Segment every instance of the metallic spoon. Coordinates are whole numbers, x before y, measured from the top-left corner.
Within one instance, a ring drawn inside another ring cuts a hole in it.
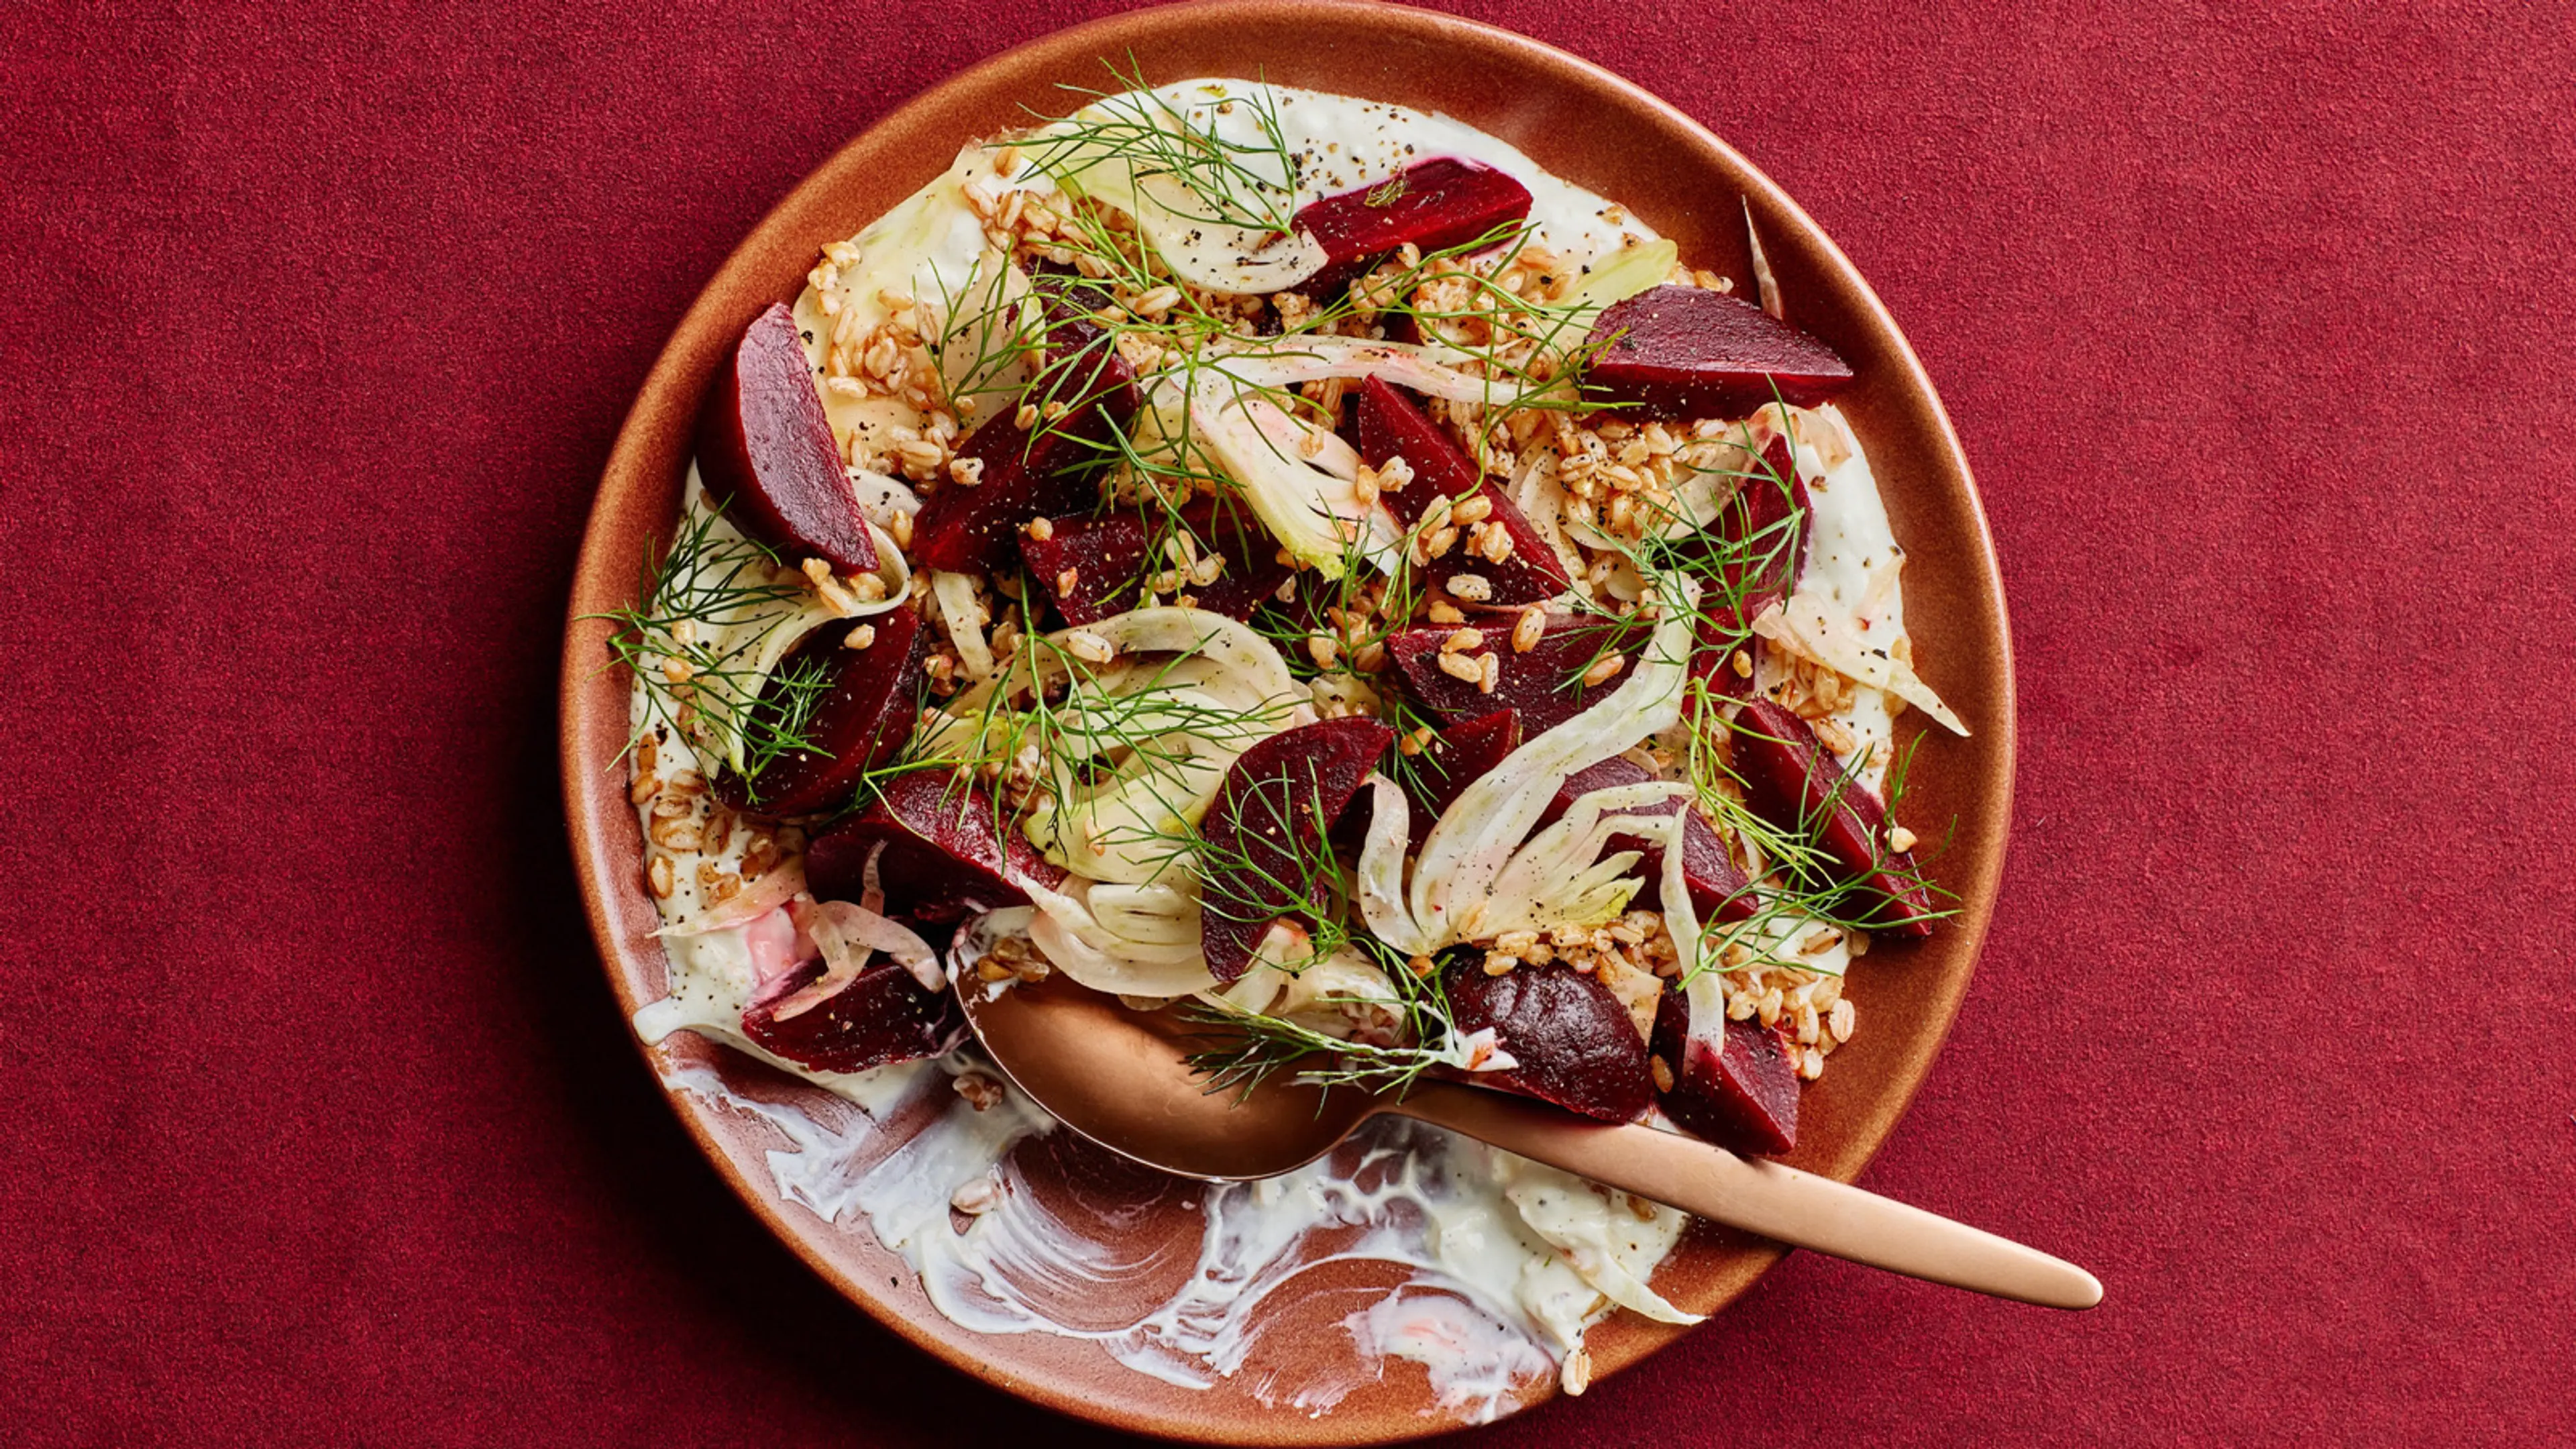
[[[1233,1090],[1212,1091],[1186,1058],[1208,1043],[1209,1028],[1165,1012],[1143,1013],[1057,977],[1015,987],[989,1002],[966,990],[966,1016],[997,1067],[1036,1103],[1083,1137],[1136,1161],[1172,1174],[1218,1181],[1254,1179],[1291,1171],[1324,1155],[1366,1120],[1383,1112],[1422,1121],[1724,1225],[1783,1243],[1923,1279],[2041,1306],[2083,1310],[2101,1301],[2102,1285],[2085,1270],[2031,1248],[1837,1181],[1767,1161],[1748,1160],[1694,1138],[1642,1126],[1601,1124],[1514,1094],[1438,1082],[1419,1082],[1401,1097],[1302,1085],[1278,1075],[1241,1098]]]

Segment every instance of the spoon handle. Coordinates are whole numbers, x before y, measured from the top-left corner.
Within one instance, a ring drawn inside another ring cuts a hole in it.
[[[1384,1109],[1473,1137],[1505,1150],[1775,1241],[1923,1279],[2041,1306],[2083,1310],[2100,1302],[2102,1287],[2090,1272],[2018,1243],[1837,1181],[1768,1161],[1751,1161],[1694,1138],[1641,1126],[1591,1123],[1545,1105],[1482,1089],[1426,1083]]]

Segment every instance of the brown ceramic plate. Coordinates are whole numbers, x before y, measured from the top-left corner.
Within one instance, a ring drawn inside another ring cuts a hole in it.
[[[1592,65],[1523,37],[1439,14],[1339,0],[1244,0],[1131,13],[1066,31],[997,57],[923,94],[830,158],[746,238],[695,302],[649,376],[613,452],[588,528],[573,598],[562,693],[562,766],[580,881],[616,995],[627,1012],[662,995],[665,964],[617,755],[627,735],[627,684],[600,671],[608,626],[581,617],[633,603],[638,557],[673,529],[697,401],[721,351],[766,304],[794,298],[821,243],[849,236],[943,169],[963,143],[1069,107],[1059,84],[1098,85],[1103,57],[1133,57],[1157,82],[1204,74],[1253,77],[1446,112],[1512,142],[1549,170],[1623,203],[1679,246],[1686,261],[1729,273],[1749,296],[1751,275],[1739,198],[1747,198],[1794,319],[1838,348],[1860,379],[1840,400],[1870,450],[1897,534],[1911,548],[1906,608],[1927,677],[1976,732],[1970,739],[1930,738],[1912,778],[1908,817],[1919,826],[1955,821],[1955,836],[1931,870],[1958,898],[1959,913],[1932,942],[1873,953],[1850,987],[1869,1024],[1806,1096],[1796,1165],[1848,1181],[1869,1161],[1921,1084],[1964,994],[1989,917],[2005,844],[2013,766],[2013,687],[2004,603],[1989,536],[1960,446],[1914,353],[1851,263],[1768,177],[1674,108]],[[976,1335],[944,1318],[863,1224],[834,1225],[780,1197],[763,1157],[780,1140],[769,1125],[673,1090],[674,1110],[752,1210],[842,1293],[921,1347],[1008,1390],[1083,1417],[1153,1434],[1243,1444],[1362,1444],[1411,1437],[1446,1426],[1421,1370],[1402,1362],[1322,1416],[1260,1402],[1261,1362],[1205,1391],[1177,1388],[1122,1367],[1094,1343],[1042,1334]],[[1698,1225],[1656,1276],[1655,1287],[1687,1309],[1712,1312],[1744,1292],[1783,1250]],[[1067,1191],[1121,1194],[1141,1235],[1195,1239],[1195,1193],[1113,1174],[1074,1182]],[[770,1100],[818,1099],[822,1094],[682,1034],[648,1056],[663,1074],[684,1061],[717,1065],[740,1092]],[[1592,1332],[1597,1382],[1683,1332],[1621,1313]],[[1286,1360],[1349,1354],[1340,1333],[1268,1334],[1260,1352]],[[1518,1407],[1556,1392],[1553,1380],[1528,1385]]]

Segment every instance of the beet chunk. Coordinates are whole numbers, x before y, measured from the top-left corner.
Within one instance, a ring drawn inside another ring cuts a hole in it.
[[[1421,575],[1427,590],[1437,596],[1465,603],[1449,589],[1451,581],[1465,574],[1484,579],[1487,587],[1475,602],[1494,606],[1517,607],[1552,601],[1572,587],[1560,557],[1517,506],[1506,497],[1497,483],[1488,481],[1476,493],[1486,501],[1488,522],[1501,528],[1510,541],[1510,550],[1500,562],[1469,552],[1466,527],[1460,527],[1461,539],[1447,553],[1431,559]]]
[[[1273,923],[1323,888],[1317,861],[1328,832],[1394,736],[1392,731],[1372,718],[1344,717],[1290,729],[1256,743],[1232,764],[1202,822],[1202,950],[1212,974],[1222,983],[1239,979],[1249,967],[1260,942]]]
[[[1395,631],[1386,642],[1404,678],[1408,695],[1445,722],[1465,721],[1505,708],[1521,711],[1525,735],[1533,736],[1574,717],[1616,689],[1636,663],[1636,652],[1649,638],[1646,629],[1589,616],[1551,614],[1539,643],[1527,653],[1515,652],[1510,641],[1510,616],[1503,616],[1490,628],[1481,629],[1487,642],[1467,657],[1490,655],[1497,659],[1498,682],[1492,693],[1446,672],[1439,665],[1440,646],[1456,632],[1456,626],[1430,625]],[[1584,686],[1580,675],[1607,649],[1625,656],[1619,671],[1597,685]]]
[[[1493,1028],[1498,1046],[1517,1060],[1514,1068],[1461,1074],[1461,1080],[1535,1097],[1592,1118],[1619,1123],[1637,1118],[1655,1098],[1646,1047],[1628,1010],[1598,977],[1560,965],[1522,966],[1499,977],[1486,974],[1479,952],[1454,953],[1444,972],[1444,990],[1454,1020],[1462,1033]]]
[[[1747,878],[1736,864],[1716,830],[1695,810],[1691,810],[1684,826],[1684,873],[1686,888],[1701,919],[1750,920],[1757,906]],[[1596,790],[1645,783],[1656,777],[1629,759],[1612,757],[1566,778],[1537,824],[1542,828],[1562,818],[1580,797]],[[1641,894],[1651,898],[1660,891],[1666,851],[1660,838],[1621,834],[1610,837],[1608,850],[1637,850],[1641,857],[1637,870],[1646,884]],[[1678,798],[1620,813],[1652,818],[1665,818],[1685,807],[1685,799]]]
[[[910,608],[899,608],[869,618],[822,626],[797,645],[780,665],[780,673],[820,665],[830,683],[804,724],[803,735],[818,748],[786,752],[771,760],[755,782],[728,771],[714,782],[715,794],[730,806],[768,816],[806,815],[842,806],[852,797],[864,773],[892,758],[908,740],[918,715],[917,687],[927,646],[916,615]],[[862,623],[876,629],[874,643],[864,651],[845,648],[844,639]],[[752,707],[755,713],[774,708],[767,688]]]
[[[1097,282],[1049,270],[1031,277],[1045,323],[1044,356],[1039,373],[1031,380],[1025,401],[1039,405],[1062,401],[1068,410],[1097,406],[1119,423],[1132,416],[1143,400],[1134,369],[1117,349],[1113,335],[1091,314],[1108,300]]]
[[[1403,455],[1412,471],[1412,482],[1399,491],[1382,497],[1399,521],[1409,524],[1418,519],[1434,495],[1461,499],[1479,486],[1483,475],[1475,462],[1405,393],[1375,376],[1362,382],[1355,414],[1356,450],[1371,468],[1382,468],[1392,457]]]
[[[1741,630],[1765,610],[1789,597],[1804,570],[1810,549],[1811,499],[1785,436],[1775,436],[1765,447],[1758,463],[1703,531],[1719,557],[1714,596],[1703,600],[1704,611],[1734,630]]]
[[[1419,757],[1404,781],[1413,805],[1409,838],[1410,847],[1418,853],[1436,822],[1474,782],[1497,766],[1522,744],[1522,720],[1518,710],[1506,709],[1443,729]]]
[[[1745,781],[1750,808],[1777,827],[1794,832],[1811,831],[1847,876],[1865,880],[1876,904],[1866,923],[1874,929],[1910,939],[1932,935],[1934,907],[1910,853],[1886,846],[1886,808],[1877,794],[1857,778],[1849,778],[1806,721],[1774,701],[1756,697],[1737,714],[1731,748],[1735,772]]]
[[[1532,200],[1529,190],[1508,174],[1475,161],[1444,157],[1418,162],[1394,179],[1314,201],[1295,214],[1294,227],[1313,236],[1332,260],[1325,269],[1296,289],[1310,296],[1325,297],[1368,271],[1378,258],[1410,242],[1426,253],[1462,246],[1526,219]]]
[[[842,575],[874,574],[880,564],[833,435],[796,325],[788,307],[775,303],[754,320],[718,370],[700,411],[694,445],[702,481],[710,495],[724,503],[739,526],[792,561],[819,556]]]
[[[1704,685],[1711,702],[1741,701],[1753,697],[1762,651],[1762,638],[1748,633],[1740,634],[1714,615],[1702,619],[1697,630],[1687,674],[1688,680]],[[1734,662],[1736,653],[1744,656],[1745,669],[1740,673]],[[1686,697],[1685,710],[1691,707]]]
[[[1048,520],[1046,539],[1023,533],[1019,547],[1031,573],[1050,594],[1067,625],[1080,626],[1137,607],[1142,601],[1141,581],[1171,566],[1167,558],[1148,558],[1157,538],[1171,533],[1168,522],[1130,512],[1104,517],[1072,516]],[[1215,581],[1181,590],[1199,608],[1241,620],[1270,600],[1292,571],[1277,561],[1278,546],[1247,511],[1210,498],[1185,505],[1179,521],[1198,545],[1202,557],[1212,552],[1226,561]]]
[[[1744,417],[1777,397],[1793,406],[1812,406],[1830,398],[1853,378],[1851,367],[1821,341],[1724,292],[1662,284],[1605,309],[1587,339],[1600,349],[1585,376],[1585,390],[1603,401],[1630,404],[1619,416],[1637,422]]]
[[[849,984],[825,1002],[782,1022],[772,1015],[777,1002],[821,977],[824,968],[819,961],[804,963],[743,1014],[742,1029],[748,1040],[780,1057],[815,1070],[851,1072],[944,1054],[961,1042],[968,1028],[954,993],[927,991],[906,967],[881,957],[863,968]]]
[[[918,770],[893,777],[866,811],[814,837],[807,854],[808,887],[818,900],[863,901],[866,863],[878,850],[879,883],[886,896],[882,913],[950,923],[970,913],[1031,904],[1019,881],[1032,880],[1050,889],[1060,885],[1065,875],[1006,824],[998,835],[996,807],[991,797],[960,774]]]
[[[1670,1087],[1657,1089],[1663,1111],[1679,1126],[1723,1148],[1750,1155],[1778,1155],[1794,1148],[1800,1087],[1794,1070],[1776,1035],[1753,1020],[1733,1021],[1720,1014],[1711,1022],[1694,1022],[1686,991],[1667,991],[1660,1000],[1651,1045],[1652,1058],[1669,1074]]]
[[[1374,376],[1363,382],[1356,411],[1357,451],[1371,468],[1382,468],[1394,457],[1403,456],[1414,480],[1396,492],[1380,495],[1390,513],[1407,529],[1419,522],[1437,495],[1463,502],[1481,496],[1489,517],[1512,540],[1509,555],[1497,562],[1469,553],[1463,539],[1423,570],[1427,585],[1445,597],[1448,580],[1469,572],[1485,579],[1489,586],[1485,601],[1497,605],[1523,605],[1553,599],[1571,586],[1559,557],[1516,505],[1495,484],[1485,481],[1475,460],[1405,394]]]
[[[1034,434],[1020,426],[1016,408],[1006,408],[971,434],[960,456],[971,474],[980,465],[980,481],[971,487],[952,480],[933,494],[914,521],[913,558],[920,567],[955,572],[990,572],[1007,565],[1014,553],[1019,529],[1033,518],[1090,511],[1098,498],[1097,474],[1115,454],[1110,438],[1132,415],[1139,399],[1133,369],[1116,350],[1108,334],[1057,290],[1039,289],[1047,325],[1043,368],[1023,395],[1023,402],[1044,409],[1062,402],[1065,411],[1053,421],[1040,421]]]

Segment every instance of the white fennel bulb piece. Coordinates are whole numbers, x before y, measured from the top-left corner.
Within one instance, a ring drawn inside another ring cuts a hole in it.
[[[974,580],[969,575],[937,570],[931,575],[933,595],[946,633],[956,653],[960,669],[968,681],[980,680],[993,674],[996,664],[985,633],[981,608],[975,596]]]
[[[1403,870],[1410,829],[1410,803],[1399,784],[1381,775],[1372,774],[1367,783],[1371,793],[1371,817],[1356,869],[1358,903],[1371,933],[1391,947],[1411,955],[1426,954],[1434,945],[1414,917],[1406,897]]]
[[[1409,895],[1412,916],[1425,936],[1437,945],[1478,936],[1498,875],[1531,831],[1565,777],[1621,752],[1676,722],[1695,624],[1696,581],[1678,574],[1657,578],[1658,597],[1671,601],[1626,679],[1615,690],[1573,718],[1531,739],[1465,790],[1434,827],[1417,860]]]
[[[1794,410],[1789,423],[1811,498],[1808,557],[1794,589],[1782,604],[1751,621],[1755,631],[1788,652],[1900,697],[1958,735],[1969,733],[1965,725],[1912,669],[1904,624],[1900,577],[1906,555],[1895,541],[1863,447],[1837,407]]]
[[[1354,480],[1317,467],[1260,421],[1264,414],[1278,411],[1275,405],[1218,371],[1203,371],[1191,384],[1188,412],[1190,434],[1232,481],[1268,531],[1291,555],[1329,579],[1341,578],[1350,545],[1368,539],[1384,551],[1392,531],[1377,508],[1360,500]]]
[[[1613,837],[1664,832],[1661,820],[1624,817],[1621,812],[1656,805],[1688,793],[1689,787],[1674,782],[1651,782],[1596,790],[1578,798],[1560,820],[1540,831],[1511,856],[1494,881],[1488,907],[1474,930],[1479,938],[1519,930],[1543,932],[1565,928],[1592,928],[1618,918],[1640,887],[1630,876],[1642,857],[1635,849],[1604,853]]]
[[[1060,891],[1034,885],[1026,887],[1038,912],[1029,925],[1029,936],[1051,965],[1088,989],[1128,996],[1170,998],[1213,988],[1215,983],[1193,939],[1182,945],[1145,941],[1123,936],[1106,926],[1089,906],[1094,883],[1075,876]]]

